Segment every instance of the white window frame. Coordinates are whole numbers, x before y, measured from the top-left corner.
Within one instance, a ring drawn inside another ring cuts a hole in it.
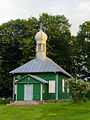
[[[69,88],[67,88],[67,93],[69,93]]]
[[[41,102],[43,98],[42,96],[43,94],[43,87],[41,82]]]
[[[62,90],[63,94],[65,91],[64,84],[65,86],[65,81],[66,80],[62,79]]]
[[[17,84],[15,84],[15,89],[16,99],[17,101]]]
[[[55,93],[55,80],[49,80],[49,93]],[[52,85],[53,85],[53,86],[52,87]]]

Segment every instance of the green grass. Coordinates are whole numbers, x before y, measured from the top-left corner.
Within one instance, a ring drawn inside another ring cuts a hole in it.
[[[88,103],[82,104],[83,103],[74,104],[71,102],[54,103],[50,103],[42,104],[35,106],[12,106],[0,105],[0,120],[90,120],[90,101],[86,102]]]

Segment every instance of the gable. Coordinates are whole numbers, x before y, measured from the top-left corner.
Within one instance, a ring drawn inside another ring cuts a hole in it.
[[[24,82],[25,84],[26,82],[29,83],[33,83],[35,82],[38,83],[36,82],[41,83],[39,82],[44,83],[49,83],[47,81],[37,76],[28,74],[16,81],[16,83],[22,83]]]
[[[24,78],[17,83],[39,83],[41,82],[29,76],[28,76]]]

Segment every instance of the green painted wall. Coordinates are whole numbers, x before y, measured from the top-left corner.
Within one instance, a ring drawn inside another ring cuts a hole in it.
[[[28,83],[41,83],[39,81],[35,79],[28,76],[18,82],[19,83],[27,82]]]
[[[42,78],[49,82],[49,80],[55,80],[56,81],[56,74],[55,73],[37,73],[35,75],[41,77]],[[49,85],[48,85],[48,95],[46,97],[47,99],[56,99],[56,93],[49,93]],[[44,95],[44,98],[45,98],[45,95]],[[48,98],[47,98],[48,97]]]
[[[27,75],[27,77],[20,81],[20,83],[26,82],[29,83],[34,83],[33,86],[33,100],[40,100],[41,96],[40,93],[41,95],[41,83],[38,81],[32,78],[31,77],[29,81],[28,77]],[[66,79],[65,80],[68,78],[64,76],[59,73],[58,74],[58,96],[59,100],[62,99],[70,99],[70,98],[67,92],[67,90],[65,87],[65,91],[63,94],[62,89],[62,79]],[[47,84],[43,84],[43,100],[54,99],[56,99],[56,93],[57,92],[54,93],[49,93],[49,85]],[[56,83],[56,74],[54,73],[35,73],[37,74],[32,74],[38,76],[44,79],[49,82],[49,80],[55,80]],[[18,84],[17,87],[17,94],[18,92],[17,100],[24,100],[24,84]],[[27,74],[16,74],[15,78],[16,78],[17,81],[17,76],[20,75],[19,77],[23,77]],[[56,85],[54,86],[56,87]],[[55,92],[56,90],[55,88]],[[38,82],[40,83],[37,83]]]
[[[26,77],[17,83],[17,101],[24,100],[24,86],[25,84],[22,84],[24,81],[25,83],[27,82],[27,83],[30,83],[31,84],[31,83],[35,83],[33,84],[33,100],[40,100],[41,99],[41,83],[40,83],[38,81],[32,78],[30,78],[30,80],[28,80],[28,76]],[[38,82],[38,83],[37,83]],[[20,83],[21,83],[21,84]]]
[[[64,92],[62,92],[62,79],[67,80],[65,79],[69,79],[59,74],[58,75],[58,97],[59,101],[61,99],[70,99],[70,97],[68,93],[67,94],[67,89],[66,87]]]
[[[17,101],[24,100],[24,84],[17,84]]]
[[[48,100],[48,84],[43,84],[43,100]]]
[[[33,84],[33,100],[40,100],[41,96],[41,84]]]
[[[28,74],[15,74],[15,80],[18,80]]]
[[[37,84],[33,84],[33,100],[40,100],[41,96],[41,84],[35,83]],[[24,85],[26,84],[17,84],[17,101],[20,101],[24,100]]]

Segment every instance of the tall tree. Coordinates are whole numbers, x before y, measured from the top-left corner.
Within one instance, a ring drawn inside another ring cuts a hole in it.
[[[79,31],[77,35],[77,41],[75,42],[76,54],[77,56],[75,60],[75,63],[77,67],[77,72],[78,72],[80,77],[83,79],[88,76],[88,71],[90,71],[90,21],[87,21],[85,22],[81,25],[79,27]]]
[[[35,56],[35,50],[34,52],[35,46],[33,42],[34,40],[33,41],[32,37],[34,38],[32,34],[34,34],[35,30],[34,29],[38,26],[34,25],[36,24],[35,18],[31,18],[28,20],[22,20],[18,19],[14,21],[12,20],[0,26],[0,54],[2,58],[3,62],[2,60],[2,71],[1,69],[0,73],[2,77],[3,83],[2,81],[3,91],[4,95],[2,96],[6,96],[11,95],[12,84],[12,80],[10,76],[9,77],[9,72],[17,67],[21,65],[29,60],[31,60],[31,58]],[[8,93],[5,93],[6,92]],[[8,94],[9,93],[11,94]]]

